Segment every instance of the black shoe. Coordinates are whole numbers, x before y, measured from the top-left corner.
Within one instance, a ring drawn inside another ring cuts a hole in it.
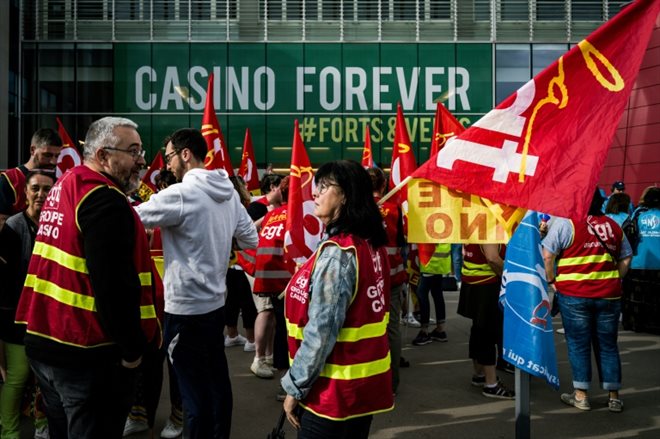
[[[485,376],[473,375],[471,381],[471,385],[475,387],[484,387],[486,380]]]
[[[445,331],[437,331],[435,328],[429,335],[433,341],[446,342],[449,340]]]
[[[503,360],[499,361],[496,366],[496,369],[503,371],[510,374],[515,374],[515,366],[508,362]]]
[[[399,367],[402,368],[406,368],[410,367],[410,362],[403,357],[400,357]]]
[[[432,340],[428,333],[422,331],[421,330],[412,342],[413,345],[417,346],[421,346],[426,345],[432,343]]]
[[[509,400],[515,399],[515,392],[506,388],[500,381],[495,387],[488,387],[484,385],[482,392],[482,396],[483,395],[490,398],[504,399]]]

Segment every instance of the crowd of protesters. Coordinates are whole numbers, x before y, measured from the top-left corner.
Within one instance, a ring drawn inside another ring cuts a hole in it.
[[[343,160],[322,164],[313,180],[314,215],[325,225],[324,238],[305,263],[288,260],[284,247],[289,178],[267,172],[262,179],[261,197],[251,198],[242,180],[222,170],[205,170],[206,142],[198,129],[177,130],[163,142],[166,169],[161,169],[159,191],[143,202],[131,202],[147,162],[137,125],[127,118],[105,117],[90,125],[83,148],[84,163],[55,180],[54,170],[62,143],[55,131],[41,128],[32,136],[29,162],[0,174],[0,269],[4,278],[0,298],[0,374],[5,383],[0,394],[1,438],[20,438],[20,405],[29,384],[39,389],[35,412],[35,438],[117,438],[153,428],[163,380],[163,362],[169,365],[171,415],[161,437],[180,437],[185,422],[189,438],[229,438],[234,398],[224,349],[237,345],[256,356],[247,368],[259,379],[279,378],[281,387],[276,397],[300,438],[368,438],[372,415],[393,409],[402,365],[400,329],[408,290],[416,293],[420,331],[411,343],[416,346],[445,341],[443,279],[459,280],[459,314],[472,320],[467,354],[474,366],[471,383],[488,398],[514,399],[516,395],[497,378],[496,368],[511,370],[502,359],[502,314],[497,301],[507,246],[494,244],[437,245],[429,261],[420,264],[416,248],[407,244],[400,205],[382,200],[387,181],[382,170]],[[615,182],[608,200],[595,191],[588,218],[581,222],[558,218],[540,221],[549,290],[556,297],[566,337],[574,390],[561,395],[561,401],[582,410],[590,410],[591,352],[593,347],[601,386],[609,392],[609,411],[623,411],[617,333],[622,312],[624,327],[655,332],[660,328],[657,299],[652,299],[660,286],[660,188],[647,188],[635,210],[622,182]],[[434,302],[435,322],[431,319],[429,291]],[[245,337],[238,330],[240,312]]]

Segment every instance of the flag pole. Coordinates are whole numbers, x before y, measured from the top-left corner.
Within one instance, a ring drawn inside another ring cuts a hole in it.
[[[377,204],[380,206],[386,201],[401,190],[412,178],[412,176],[409,176],[405,178],[398,184],[389,192],[380,199]]]
[[[531,435],[530,406],[530,375],[527,373],[516,367],[515,372],[515,389],[516,393],[515,406],[515,439],[529,439]]]

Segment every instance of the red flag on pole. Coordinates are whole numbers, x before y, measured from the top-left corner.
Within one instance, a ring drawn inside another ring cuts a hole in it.
[[[249,128],[246,128],[244,143],[243,147],[242,158],[238,173],[246,183],[248,191],[249,191],[254,195],[259,195],[261,194],[258,174],[252,140]]]
[[[366,126],[365,132],[364,145],[362,157],[362,166],[365,168],[374,168],[374,163],[372,151],[371,142],[370,131],[368,126]]]
[[[446,109],[442,103],[438,102],[435,115],[430,155],[431,158],[443,147],[450,138],[458,135],[465,131],[465,129],[457,119]]]
[[[285,240],[285,249],[289,258],[297,262],[301,262],[312,254],[321,238],[323,230],[323,225],[319,219],[313,215],[314,201],[312,196],[313,176],[313,170],[300,134],[298,120],[295,120],[290,175]]]
[[[206,140],[208,151],[204,163],[205,169],[214,169],[221,168],[226,170],[230,176],[234,175],[233,169],[224,137],[216,116],[213,103],[213,74],[209,74],[205,107],[202,122],[202,127],[201,131]]]
[[[390,188],[393,188],[415,171],[416,163],[407,128],[400,103],[397,103],[397,111],[394,142],[390,176]],[[407,199],[405,190],[399,191],[399,202],[404,203]]]
[[[142,178],[138,191],[139,198],[146,202],[152,194],[157,192],[158,190],[156,182],[156,178],[159,174],[161,170],[165,167],[164,161],[160,150],[153,160],[147,171]]]
[[[62,175],[69,169],[82,164],[82,160],[76,145],[73,141],[64,127],[59,117],[55,117],[58,125],[58,133],[63,143],[63,147],[58,158],[56,169],[56,177],[58,178]]]
[[[465,193],[478,195],[491,201],[540,211],[553,215],[581,220],[585,217],[615,131],[635,80],[660,9],[660,0],[639,0],[624,9],[523,86],[459,136],[450,140],[438,154],[418,169],[413,176],[428,179]]]

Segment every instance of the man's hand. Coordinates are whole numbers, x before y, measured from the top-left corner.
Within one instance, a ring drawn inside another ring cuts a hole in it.
[[[283,406],[287,419],[292,426],[298,430],[301,426],[298,418],[295,414],[295,410],[298,404],[298,400],[296,400],[292,395],[287,395],[284,401]]]

